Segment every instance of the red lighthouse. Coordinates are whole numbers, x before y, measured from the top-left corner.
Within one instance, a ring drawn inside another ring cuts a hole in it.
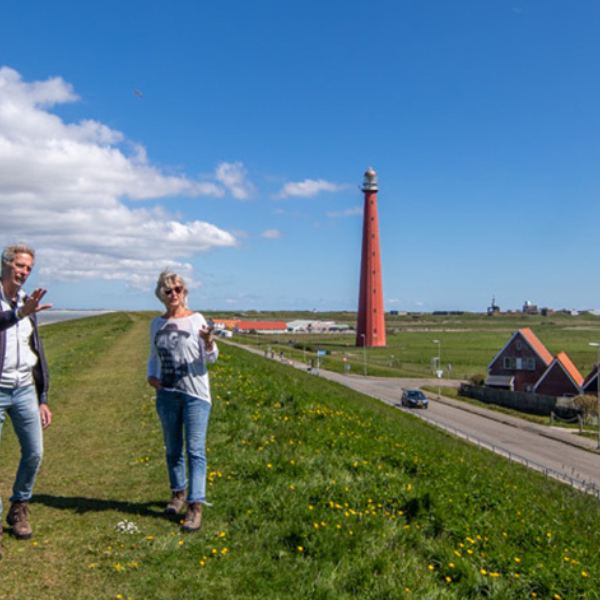
[[[356,346],[377,347],[386,346],[386,340],[382,283],[377,205],[377,194],[378,190],[377,173],[370,167],[365,173],[362,190],[364,194],[364,205],[362,251],[361,270],[356,342]]]

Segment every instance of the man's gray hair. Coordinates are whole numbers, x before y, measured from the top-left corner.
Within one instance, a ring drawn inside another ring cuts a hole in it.
[[[1,258],[3,263],[9,264],[14,261],[16,255],[21,254],[29,254],[35,261],[35,250],[31,247],[25,244],[21,243],[13,244],[7,246],[3,249]]]

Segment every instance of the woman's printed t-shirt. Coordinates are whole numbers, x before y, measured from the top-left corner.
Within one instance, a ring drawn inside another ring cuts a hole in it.
[[[208,324],[200,313],[194,313],[187,317],[176,319],[155,318],[151,323],[150,332],[151,351],[148,363],[147,375],[159,378],[163,389],[183,392],[211,403],[207,364],[216,362],[218,355],[218,348],[214,342],[212,352],[207,352],[203,341],[200,337],[199,331]]]

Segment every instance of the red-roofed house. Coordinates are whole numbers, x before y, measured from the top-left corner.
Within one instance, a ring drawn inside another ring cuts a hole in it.
[[[591,372],[587,375],[583,382],[582,387],[583,393],[587,394],[596,395],[598,392],[598,365],[594,365]]]
[[[485,382],[486,386],[501,388],[521,392],[531,392],[538,381],[546,371],[553,361],[552,355],[529,328],[523,328],[515,332],[509,341],[487,367],[488,375]]]
[[[565,352],[559,352],[546,371],[539,380],[534,387],[534,393],[554,396],[575,396],[581,394],[584,378],[569,358]]]
[[[212,319],[212,323],[218,331],[219,329],[223,330],[233,330],[240,321],[237,319]]]
[[[247,333],[253,331],[260,333],[283,333],[287,332],[287,326],[286,322],[249,321],[239,321],[235,327],[234,331],[237,333]]]

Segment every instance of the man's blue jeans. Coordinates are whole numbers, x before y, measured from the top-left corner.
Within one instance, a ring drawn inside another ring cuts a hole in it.
[[[37,394],[34,385],[12,389],[0,388],[0,436],[7,413],[10,417],[21,447],[21,457],[14,484],[11,502],[26,501],[31,499],[34,483],[43,455],[43,443],[41,419]],[[2,503],[0,497],[0,514],[2,510]]]
[[[172,491],[181,491],[187,488],[184,452],[184,430],[189,478],[189,487],[187,497],[187,502],[197,502],[206,503],[206,435],[211,407],[210,403],[200,399],[181,392],[164,390],[158,390],[156,400],[157,411],[161,422],[166,452],[166,459],[170,483]]]

